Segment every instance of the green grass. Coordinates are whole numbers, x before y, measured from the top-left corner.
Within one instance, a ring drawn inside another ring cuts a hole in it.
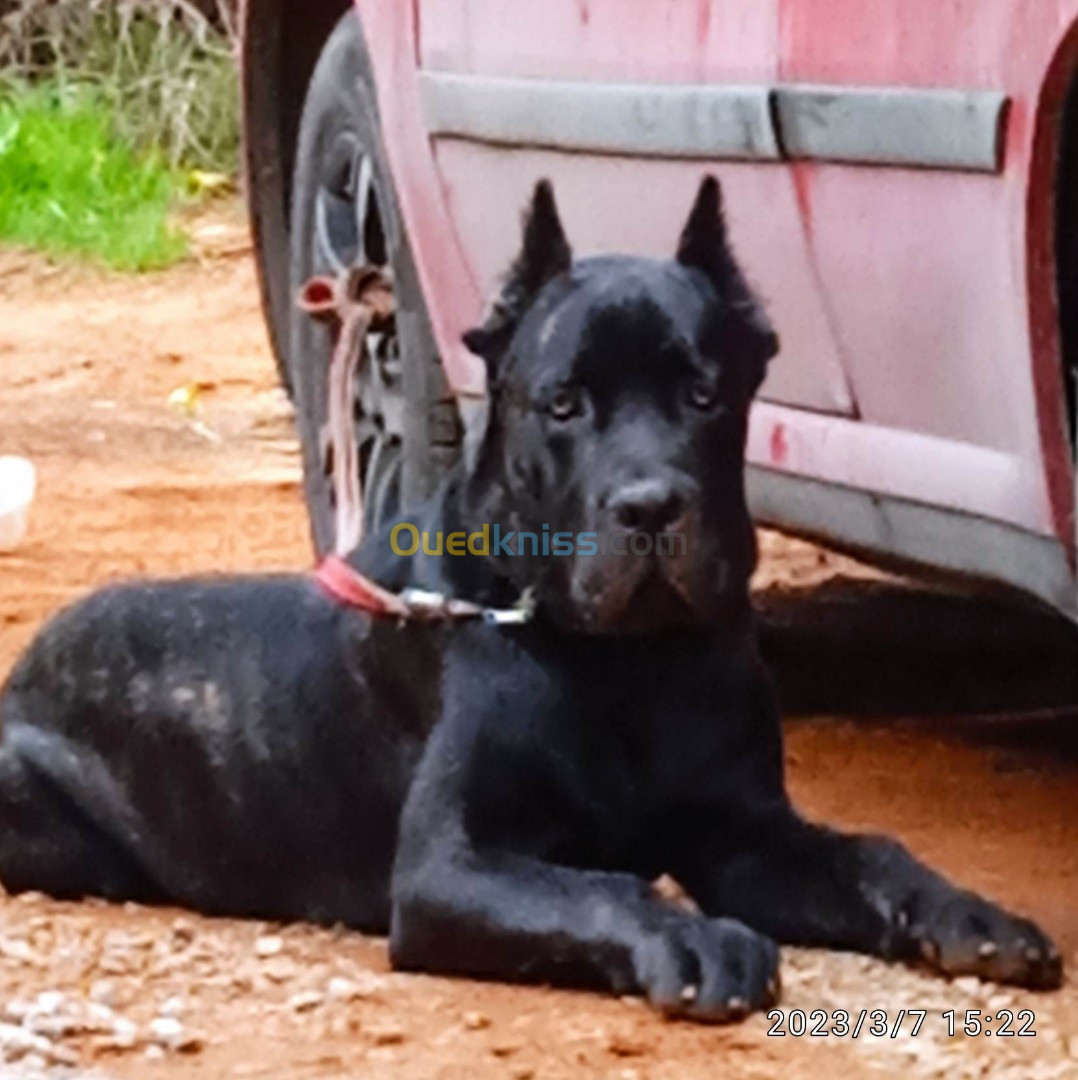
[[[33,247],[47,253],[84,256],[117,269],[140,271],[162,268],[182,259],[188,249],[185,234],[169,222],[169,210],[183,190],[183,176],[156,153],[140,151],[117,135],[110,109],[94,91],[81,87],[15,86],[0,91],[0,241]]]
[[[182,257],[187,245],[182,231],[168,224],[168,209],[224,188],[237,171],[240,122],[237,52],[238,0],[0,0],[0,239],[57,254],[81,255],[120,269],[144,270],[165,266]]]

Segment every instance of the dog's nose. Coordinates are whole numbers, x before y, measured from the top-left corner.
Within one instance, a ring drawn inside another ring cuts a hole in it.
[[[659,533],[679,518],[684,511],[687,500],[683,492],[672,483],[659,479],[646,479],[631,483],[618,490],[610,500],[609,507],[621,525],[635,532]]]

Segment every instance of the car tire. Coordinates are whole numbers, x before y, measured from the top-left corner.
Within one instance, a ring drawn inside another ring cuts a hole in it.
[[[392,270],[397,311],[394,331],[369,337],[367,362],[357,379],[355,412],[367,530],[374,530],[429,495],[460,452],[461,430],[456,408],[446,386],[383,145],[372,70],[359,16],[349,9],[325,43],[308,88],[299,131],[291,213],[289,282],[293,299],[314,274],[333,274],[350,265],[388,265]],[[327,414],[327,374],[337,331],[295,312],[291,315],[287,367],[302,447],[305,496],[316,554],[323,555],[335,547],[334,501],[322,433]]]

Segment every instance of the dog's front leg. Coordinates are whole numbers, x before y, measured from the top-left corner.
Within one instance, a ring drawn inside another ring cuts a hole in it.
[[[885,837],[844,834],[803,821],[788,805],[782,805],[728,830],[708,864],[697,861],[681,875],[683,882],[706,913],[739,918],[783,943],[848,949],[892,959],[923,960],[932,968],[951,975],[968,975],[1037,988],[1055,988],[1061,982],[1061,959],[1053,943],[1031,922],[1013,915],[973,893],[958,888],[914,858],[902,845]]]
[[[402,969],[602,989],[617,993],[641,993],[662,1012],[711,1022],[732,1019],[773,1002],[776,992],[777,949],[772,942],[736,920],[707,918],[663,904],[644,880],[629,874],[577,869],[502,850],[482,849],[475,844],[466,827],[467,771],[449,746],[439,746],[437,733],[405,806],[393,883],[393,907],[390,949],[394,965]],[[522,808],[511,805],[505,811],[516,815]],[[538,816],[544,808],[536,805],[529,810]]]

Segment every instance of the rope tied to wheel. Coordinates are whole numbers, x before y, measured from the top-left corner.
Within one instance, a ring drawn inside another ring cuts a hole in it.
[[[335,513],[335,554],[344,556],[359,546],[364,536],[364,515],[360,473],[359,448],[355,432],[354,397],[357,376],[367,357],[367,337],[370,332],[386,329],[395,317],[395,303],[392,280],[388,272],[378,267],[362,266],[346,269],[334,277],[320,275],[310,278],[299,292],[298,307],[316,321],[337,330],[327,377],[327,418],[320,432],[320,447],[323,462],[329,461]]]
[[[326,379],[328,416],[320,431],[320,449],[329,474],[334,497],[335,539],[334,552],[323,559],[315,573],[320,586],[338,602],[377,615],[412,621],[438,621],[480,619],[495,625],[516,625],[530,621],[535,606],[527,593],[515,607],[506,610],[492,609],[437,593],[411,588],[393,594],[355,569],[345,558],[358,548],[364,537],[364,504],[360,470],[360,456],[355,427],[354,397],[357,378],[368,358],[368,334],[388,329],[396,315],[392,277],[386,269],[370,266],[348,267],[335,276],[317,275],[308,280],[297,297],[298,308],[314,320],[337,330]]]

